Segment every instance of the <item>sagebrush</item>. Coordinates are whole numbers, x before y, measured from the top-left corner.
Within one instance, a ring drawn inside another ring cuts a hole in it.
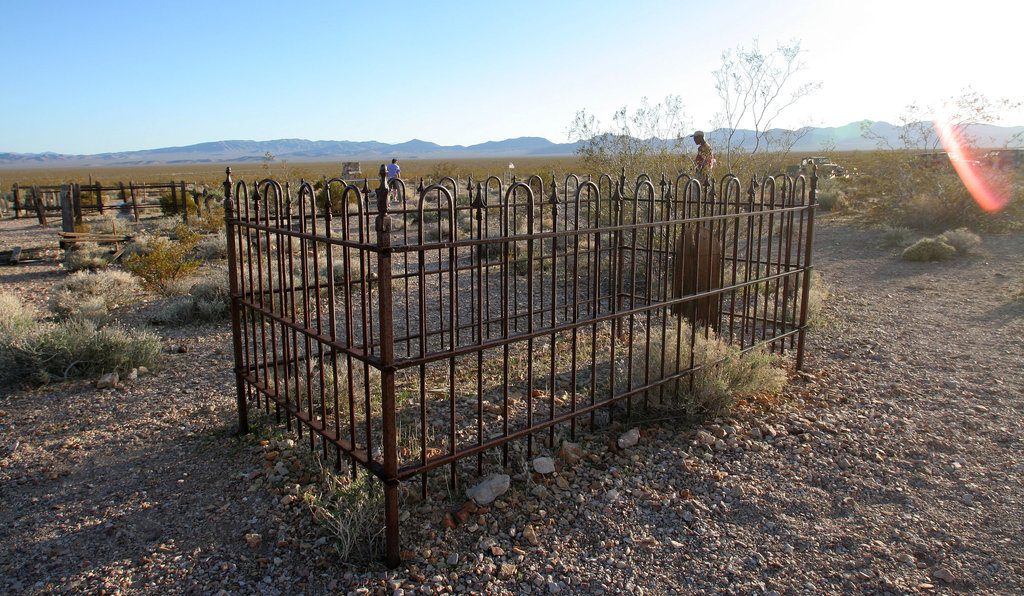
[[[38,315],[16,298],[7,295],[0,297],[0,382],[47,382],[78,377],[96,376],[110,372],[125,373],[140,366],[155,367],[160,350],[160,338],[149,331],[129,329],[116,324],[98,328],[92,321],[74,318],[55,322],[38,320]]]
[[[650,353],[637,352],[633,365],[635,384],[642,384],[643,375],[650,374],[674,375],[693,366],[694,371],[665,385],[663,396],[660,389],[651,391],[651,397],[680,406],[686,415],[698,417],[713,417],[727,412],[738,398],[759,393],[777,394],[786,382],[786,372],[779,366],[779,357],[770,353],[760,345],[745,351],[721,339],[711,329],[697,329],[694,333],[685,321],[675,320],[670,323],[664,331],[659,327],[650,328]]]

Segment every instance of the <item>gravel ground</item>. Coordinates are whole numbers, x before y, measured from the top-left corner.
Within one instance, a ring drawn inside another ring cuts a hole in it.
[[[822,218],[817,229],[815,262],[833,293],[809,339],[808,374],[795,377],[782,398],[745,405],[734,416],[694,428],[663,421],[644,424],[637,444],[621,450],[612,443],[629,429],[619,426],[579,437],[581,457],[556,458],[556,471],[544,474],[512,470],[511,489],[482,510],[447,496],[403,507],[403,566],[388,572],[378,563],[354,565],[339,559],[334,539],[295,494],[318,480],[304,448],[274,431],[238,439],[228,326],[158,328],[167,348],[162,369],[102,391],[90,380],[26,389],[0,388],[0,593],[181,593],[292,594],[296,593],[683,594],[931,593],[1016,594],[1024,590],[1024,463],[1019,454],[1024,435],[1024,302],[1012,297],[1024,284],[1024,235],[988,236],[978,254],[943,263],[905,263],[874,234]],[[61,276],[53,251],[45,262],[0,269],[2,288],[41,306]],[[28,220],[0,220],[0,245],[56,246],[56,230],[40,230]],[[127,308],[120,317],[142,325],[158,301]]]

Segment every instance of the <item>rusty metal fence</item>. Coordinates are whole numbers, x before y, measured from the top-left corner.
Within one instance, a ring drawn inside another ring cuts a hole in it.
[[[377,476],[383,482],[387,562],[399,564],[399,483],[425,496],[433,482],[455,488],[460,478],[501,469],[587,427],[604,424],[639,407],[666,407],[676,402],[700,368],[715,365],[693,357],[696,342],[714,335],[741,349],[796,350],[795,367],[801,368],[809,287],[816,178],[772,178],[744,185],[732,175],[705,186],[690,177],[626,180],[626,175],[544,181],[536,176],[506,185],[495,176],[460,189],[451,179],[409,192],[400,180],[387,187],[382,164],[379,188],[357,187],[337,179],[292,188],[271,180],[252,183],[225,181],[239,426],[246,433],[250,405],[272,411],[327,456]]]

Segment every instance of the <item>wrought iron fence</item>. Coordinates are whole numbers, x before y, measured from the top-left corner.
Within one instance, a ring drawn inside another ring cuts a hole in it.
[[[378,189],[358,188],[337,178],[292,189],[270,179],[250,184],[225,180],[239,426],[247,433],[249,405],[271,410],[328,456],[374,474],[384,483],[387,562],[399,564],[399,482],[419,479],[415,490],[425,496],[432,481],[455,486],[462,475],[509,468],[511,448],[528,458],[560,437],[630,414],[635,407],[662,407],[674,403],[700,368],[716,365],[693,358],[695,341],[713,334],[742,349],[796,350],[795,367],[801,368],[810,278],[815,179],[781,177],[743,186],[733,175],[706,185],[688,177],[627,180],[624,175],[544,181],[536,176],[507,185],[495,176],[460,189],[451,178],[410,192],[400,180],[387,185],[382,164]]]

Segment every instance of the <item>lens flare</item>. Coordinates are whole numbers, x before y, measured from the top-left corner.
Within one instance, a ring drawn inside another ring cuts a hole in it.
[[[982,169],[982,165],[975,161],[967,149],[967,145],[959,128],[954,126],[947,122],[935,120],[933,125],[942,144],[956,172],[967,189],[975,200],[985,211],[994,212],[1000,210],[1008,204],[1010,195],[1009,185],[1001,184],[997,176],[989,175]]]

